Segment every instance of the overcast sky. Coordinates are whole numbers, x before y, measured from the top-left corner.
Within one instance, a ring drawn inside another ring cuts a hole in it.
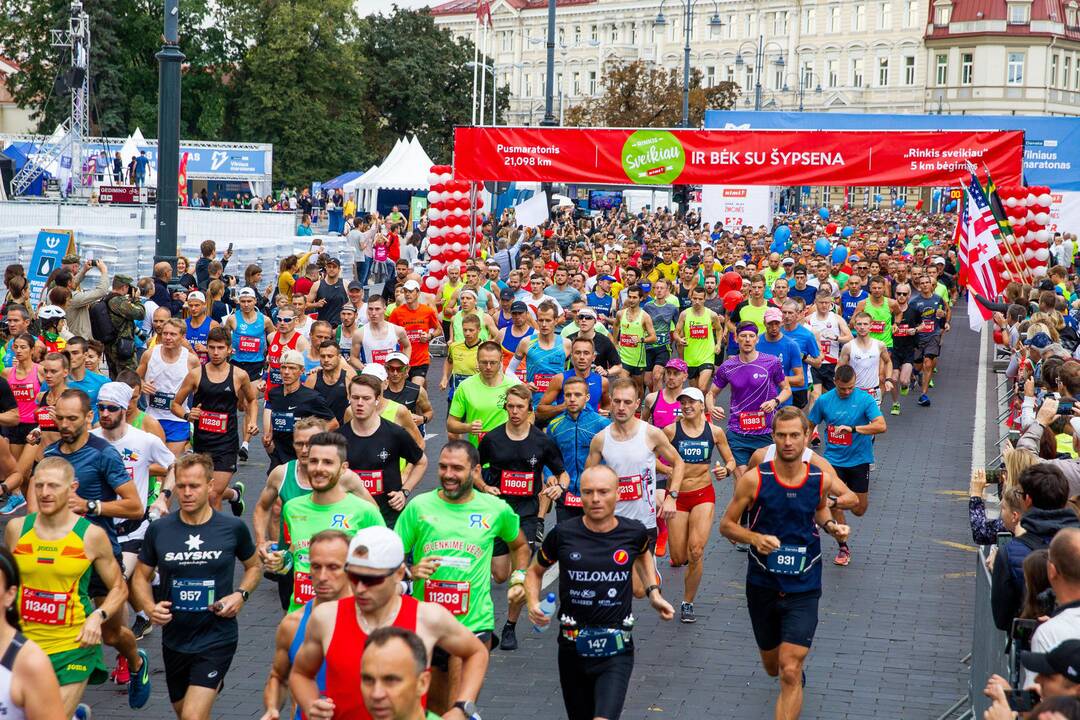
[[[358,0],[355,5],[363,15],[378,13],[389,14],[394,4],[404,8],[420,8],[426,6],[434,6],[440,3],[442,0]]]

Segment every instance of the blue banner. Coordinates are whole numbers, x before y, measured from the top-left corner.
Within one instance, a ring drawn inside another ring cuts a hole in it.
[[[30,263],[26,270],[29,287],[31,302],[35,302],[42,295],[42,291],[52,272],[61,265],[64,255],[75,252],[75,245],[72,230],[58,230],[42,229],[39,233]]]
[[[185,151],[189,154],[187,172],[189,177],[230,175],[259,179],[271,173],[269,152],[265,150],[233,148],[227,147],[217,148],[195,147],[180,144],[180,158]],[[105,151],[110,162],[115,153],[122,148],[118,145],[111,145],[107,147],[99,143],[87,143],[84,147],[84,158],[90,153]],[[157,168],[157,147],[153,145],[139,146],[139,150],[145,150],[152,167]]]
[[[1025,134],[1024,180],[1027,185],[1047,186],[1058,191],[1080,191],[1080,172],[1073,172],[1074,167],[1080,171],[1080,118],[1039,116],[853,114],[801,112],[732,111],[710,110],[706,112],[704,127],[710,129],[844,130],[1023,130]]]

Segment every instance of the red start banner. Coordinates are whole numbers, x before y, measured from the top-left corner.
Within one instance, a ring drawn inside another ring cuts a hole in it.
[[[681,184],[863,186],[958,186],[969,176],[968,164],[987,167],[999,186],[1021,183],[1024,131],[882,131],[693,130],[503,127],[460,127],[455,129],[454,178],[471,181],[577,182],[581,183],[662,185]]]

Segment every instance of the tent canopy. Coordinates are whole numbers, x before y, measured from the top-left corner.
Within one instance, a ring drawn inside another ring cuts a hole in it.
[[[360,177],[364,174],[362,171],[349,171],[323,183],[322,186],[325,189],[336,189],[343,188],[345,184]]]
[[[358,186],[363,189],[420,190],[429,190],[428,176],[433,163],[415,135],[411,140],[402,139],[375,172],[365,174]]]
[[[366,172],[361,173],[356,177],[347,181],[342,186],[343,193],[347,195],[355,193],[358,190],[363,178],[368,176],[377,170],[379,166],[373,166]]]

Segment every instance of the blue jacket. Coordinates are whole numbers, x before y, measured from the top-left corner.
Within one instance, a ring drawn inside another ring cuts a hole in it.
[[[593,437],[612,422],[590,407],[586,406],[575,421],[566,410],[551,420],[545,431],[554,439],[562,454],[566,471],[570,479],[569,491],[575,494],[580,494],[579,478],[584,469]]]

